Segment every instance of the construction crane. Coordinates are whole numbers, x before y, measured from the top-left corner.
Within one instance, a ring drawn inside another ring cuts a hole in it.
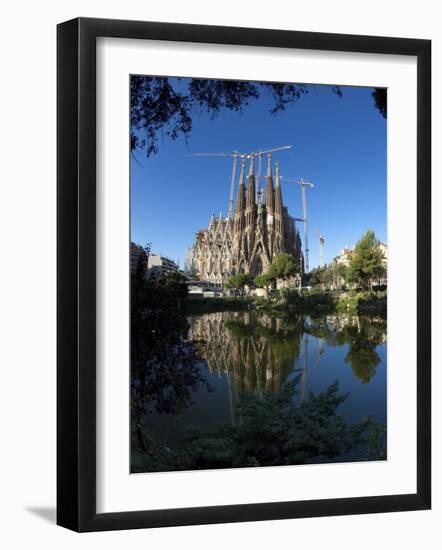
[[[258,168],[256,178],[258,184],[257,187],[257,198],[259,199],[262,191],[261,188],[261,181],[263,177],[262,170],[262,159],[265,154],[270,158],[272,153],[290,149],[292,148],[291,144],[273,149],[265,150],[260,149],[260,150],[254,153],[249,154],[247,158],[256,157],[258,158]]]
[[[306,182],[303,178],[299,179],[300,180],[286,177],[281,177],[280,180],[286,181],[300,185],[301,191],[302,203],[303,211],[304,235],[304,242],[305,264],[305,271],[309,273],[309,256],[308,233],[308,227],[307,206],[307,202],[305,188],[313,188],[314,184],[310,182]]]
[[[247,153],[241,153],[238,151],[234,151],[226,153],[194,153],[185,156],[200,157],[228,157],[233,158],[233,161],[231,177],[229,201],[229,209],[228,207],[229,218],[233,217],[234,191],[237,166],[238,159],[249,159],[257,157],[258,159],[258,172],[257,176],[258,184],[258,197],[260,193],[260,181],[262,177],[261,169],[262,165],[262,159],[263,155],[286,150],[291,149],[293,145],[284,146],[266,150],[258,149],[260,150]]]
[[[295,223],[295,235],[296,233],[296,223],[297,221],[302,222],[306,221],[305,220],[304,218],[300,218],[294,217],[292,218]],[[303,260],[302,255],[302,251],[300,251],[300,257],[299,259],[301,267],[302,265]],[[305,266],[304,264],[304,268],[305,270]]]
[[[324,265],[324,246],[325,240],[317,228],[316,229],[316,234],[319,240],[320,256],[320,267],[322,268]]]

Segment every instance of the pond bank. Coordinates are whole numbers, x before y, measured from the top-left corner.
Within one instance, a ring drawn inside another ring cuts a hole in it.
[[[205,313],[225,311],[239,311],[253,309],[260,310],[269,314],[292,312],[306,314],[328,314],[335,313],[372,314],[386,317],[387,307],[387,297],[386,292],[358,292],[332,293],[316,291],[304,292],[288,289],[284,289],[279,293],[268,298],[251,296],[241,297],[225,297],[198,299],[187,298],[184,303],[185,313]]]
[[[185,312],[191,314],[206,313],[226,311],[238,311],[247,310],[253,307],[255,301],[250,297],[225,297],[203,298],[193,298],[188,296],[183,304]]]

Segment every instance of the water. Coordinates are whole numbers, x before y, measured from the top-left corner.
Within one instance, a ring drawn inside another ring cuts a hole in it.
[[[242,424],[237,404],[243,394],[250,393],[260,397],[270,393],[276,395],[287,382],[300,376],[292,402],[298,407],[308,399],[311,392],[316,395],[324,391],[337,379],[340,393],[349,394],[336,410],[350,427],[367,417],[386,424],[386,321],[380,318],[343,315],[331,315],[316,317],[287,314],[281,319],[257,312],[233,312],[229,311],[189,316],[187,339],[197,351],[197,363],[201,375],[208,382],[195,385],[190,394],[190,401],[176,414],[161,414],[154,412],[149,416],[148,427],[173,452],[179,445],[190,426],[209,427],[223,425],[236,427]],[[362,459],[361,451],[349,450],[328,460],[310,457],[308,462]]]

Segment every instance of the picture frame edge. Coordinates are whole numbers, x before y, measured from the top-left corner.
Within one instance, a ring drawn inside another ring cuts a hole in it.
[[[77,18],[57,25],[57,425],[57,524],[78,532],[267,520],[420,510],[431,508],[431,217],[431,44],[430,40],[231,27],[83,18]],[[418,117],[417,140],[418,265],[417,438],[417,490],[414,494],[185,508],[96,514],[96,372],[95,368],[96,284],[96,242],[89,236],[95,233],[96,184],[95,179],[96,157],[96,81],[96,37],[107,36],[148,39],[153,39],[165,39],[229,44],[240,39],[239,44],[299,48],[299,44],[320,50],[412,55],[418,60]]]

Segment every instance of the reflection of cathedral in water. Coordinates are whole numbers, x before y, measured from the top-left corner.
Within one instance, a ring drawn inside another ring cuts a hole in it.
[[[366,384],[374,377],[382,359],[376,350],[378,346],[386,346],[386,319],[372,317],[368,318],[346,315],[329,315],[318,318],[298,317],[280,319],[250,311],[244,312],[224,312],[212,313],[190,318],[189,340],[197,344],[199,355],[206,363],[212,375],[218,375],[226,380],[231,425],[236,423],[236,401],[242,392],[254,392],[261,395],[267,392],[276,393],[289,378],[289,374],[299,374],[299,405],[307,398],[310,374],[317,379],[317,368],[324,364],[323,358],[329,348],[343,348],[342,365],[350,365],[353,373],[361,383]],[[331,366],[336,366],[336,356]]]
[[[190,320],[191,328],[189,334],[191,340],[203,342],[201,354],[212,372],[227,373],[228,383],[233,383],[236,396],[245,391],[276,392],[292,371],[300,351],[301,332],[297,326],[290,327],[283,320],[262,316],[258,317],[251,312],[224,312],[205,315]]]

